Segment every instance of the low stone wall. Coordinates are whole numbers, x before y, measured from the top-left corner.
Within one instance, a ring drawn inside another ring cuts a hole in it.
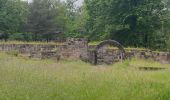
[[[37,58],[41,57],[41,52],[55,51],[60,47],[56,45],[52,45],[48,44],[49,45],[41,44],[0,44],[0,51],[11,52],[15,52],[17,51],[18,53],[27,55],[31,57],[35,57]]]
[[[128,58],[137,57],[143,59],[149,59],[160,62],[161,63],[170,63],[170,52],[159,52],[148,50],[128,50],[126,53],[126,54]]]
[[[161,63],[167,64],[170,63],[170,53],[168,52],[157,52],[149,50],[145,50],[129,49],[125,49],[126,53],[125,56],[126,54],[126,59],[131,59],[135,57],[137,58],[144,59],[148,59],[160,62]],[[96,54],[98,54],[97,56],[97,60],[98,64],[111,64],[113,63],[122,61],[121,56],[121,54],[119,50],[117,49],[103,49],[105,50],[101,50]],[[91,51],[90,50],[88,54],[89,58],[89,62],[94,63],[94,51],[92,50]]]
[[[94,48],[97,46],[88,46],[88,42],[87,39],[75,39],[69,38],[71,39],[67,39],[65,43],[63,45],[47,44],[0,44],[0,51],[12,52],[16,51],[22,54],[26,55],[30,57],[45,59],[54,59],[58,60],[63,59],[81,59],[81,60],[89,62],[93,64],[95,59],[94,58],[96,55],[98,64],[104,64],[102,63],[110,64],[121,61],[122,60],[121,58],[122,56],[119,50],[117,49],[109,49],[104,47],[100,49],[97,53],[97,55],[94,54]],[[137,57],[143,59],[150,59],[163,63],[170,63],[170,53],[168,52],[156,52],[149,50],[128,49],[127,49],[125,49],[126,53],[126,55],[125,53],[127,59],[132,59],[130,58]]]
[[[67,41],[63,44],[65,45],[60,46],[58,50],[58,52],[61,56],[61,58],[65,58],[76,59],[80,59],[82,57],[87,58],[88,48],[88,43],[87,39],[79,39],[69,38],[71,39],[67,39]]]
[[[21,53],[25,53],[36,52],[47,51],[51,51],[59,47],[57,45],[53,45],[47,44],[48,45],[44,44],[0,44],[0,51],[15,51],[16,50],[20,52]]]
[[[45,59],[46,58],[67,59],[80,59],[82,55],[84,57],[86,56],[87,58],[87,51],[88,47],[87,43],[88,44],[86,39],[75,39],[69,38],[71,39],[67,39],[65,43],[63,45],[47,44],[0,44],[0,51],[11,52],[16,52],[16,51],[21,54],[26,55],[30,57]]]

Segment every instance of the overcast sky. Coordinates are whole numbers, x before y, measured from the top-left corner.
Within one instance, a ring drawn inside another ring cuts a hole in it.
[[[77,3],[77,5],[81,6],[83,2],[83,0],[78,0]]]
[[[78,0],[76,4],[79,6],[81,6],[83,2],[83,0]],[[33,0],[28,0],[29,2]],[[60,0],[63,1],[67,1],[65,0]]]

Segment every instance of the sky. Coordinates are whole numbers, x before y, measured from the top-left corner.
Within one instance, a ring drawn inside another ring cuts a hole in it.
[[[77,6],[81,6],[84,0],[78,0],[76,3]],[[30,2],[33,0],[28,0]],[[63,1],[67,1],[65,0],[60,0]]]
[[[78,0],[76,4],[79,6],[81,6],[83,2],[83,0]]]
[[[81,6],[84,0],[78,0],[76,3],[77,6]],[[60,0],[63,1],[67,1],[65,0]]]

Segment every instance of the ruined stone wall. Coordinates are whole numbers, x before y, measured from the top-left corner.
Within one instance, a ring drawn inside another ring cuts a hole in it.
[[[43,44],[0,44],[0,51],[11,52],[18,52],[18,53],[26,55],[30,57],[41,58],[42,56],[41,54],[45,52],[50,52],[54,51],[52,52],[57,52],[58,48],[60,48],[60,47],[59,45]]]
[[[125,49],[126,53],[126,55],[125,53],[127,59],[131,59],[135,57],[137,58],[144,59],[148,59],[160,62],[160,63],[164,63],[165,64],[170,63],[170,53],[168,52],[157,52],[149,50],[145,50],[133,49]],[[98,64],[111,64],[113,63],[122,61],[121,56],[120,50],[116,49],[111,49],[101,48],[103,49],[98,51],[97,60]],[[94,51],[92,50],[90,50],[88,54],[89,56],[89,62],[93,63],[94,59]],[[92,48],[91,46],[90,48]]]
[[[47,44],[0,44],[0,51],[11,52],[12,52],[16,51],[29,57],[39,58],[43,59],[47,59],[47,58],[59,60],[60,59],[80,59],[84,61],[88,61],[89,62],[94,63],[94,51],[95,46],[88,46],[88,42],[87,39],[76,39],[70,38],[66,40],[66,41],[63,45]],[[170,53],[168,52],[156,52],[149,50],[128,49],[125,49],[127,59],[132,59],[130,58],[137,57],[143,59],[150,59],[163,63],[170,63]],[[119,50],[117,49],[108,49],[104,47],[100,50],[98,51],[97,56],[98,64],[104,64],[102,63],[110,64],[121,61],[121,54]]]
[[[87,54],[88,44],[86,39],[76,39],[70,38],[66,40],[66,41],[63,45],[47,44],[0,44],[0,51],[11,52],[17,52],[21,54],[26,55],[30,57],[36,58],[40,58],[44,59],[46,58],[67,59],[79,59],[83,56],[84,57],[86,56],[87,58]]]
[[[86,57],[87,59],[88,47],[88,43],[87,39],[82,39],[70,38],[66,40],[65,44],[60,47],[58,51],[61,56],[61,58],[65,58],[76,59],[80,59],[82,57]]]
[[[160,62],[160,63],[164,63],[165,64],[170,63],[170,52],[160,52],[148,50],[137,50],[133,49],[135,50],[131,49],[133,50],[127,50],[126,54],[129,59],[134,58],[132,57],[137,57],[143,59],[149,59]]]

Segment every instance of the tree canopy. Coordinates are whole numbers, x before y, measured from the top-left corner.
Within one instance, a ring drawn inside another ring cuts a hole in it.
[[[118,41],[126,46],[141,47],[156,49],[166,50],[166,51],[170,49],[170,28],[170,0],[85,0],[82,6],[78,7],[74,4],[78,1],[76,0],[66,0],[65,2],[58,0],[34,0],[30,3],[20,0],[0,0],[0,32],[10,34],[9,39],[12,37],[12,39],[33,40],[49,40],[60,39],[64,37],[83,37],[87,38],[92,41],[96,41],[108,39],[113,39]]]
[[[27,18],[27,14],[28,10],[27,7],[27,3],[20,0],[0,0],[0,31],[7,32],[17,32],[21,30],[22,24],[23,26],[26,22]]]

